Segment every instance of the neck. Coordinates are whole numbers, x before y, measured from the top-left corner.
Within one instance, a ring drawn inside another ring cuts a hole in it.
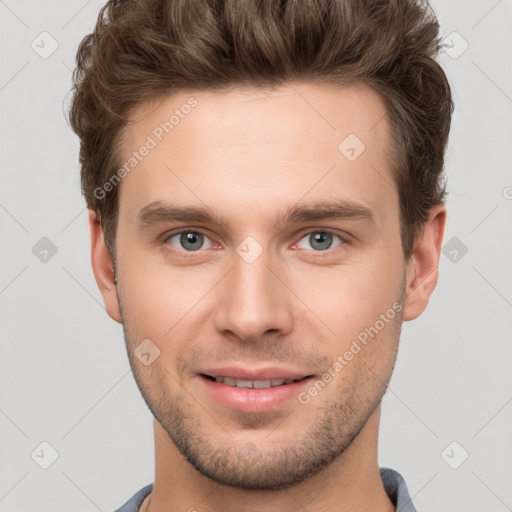
[[[380,476],[377,459],[378,431],[381,407],[377,407],[363,428],[345,451],[320,472],[301,483],[285,489],[268,491],[238,489],[217,483],[201,474],[189,463],[185,460],[156,419],[154,421],[155,445],[155,480],[151,494],[145,501],[140,511],[154,512],[178,510],[209,512],[251,512],[256,509],[264,511],[278,510],[282,512],[294,512],[299,508],[312,512],[329,511],[365,511],[394,512],[395,508],[385,491]]]

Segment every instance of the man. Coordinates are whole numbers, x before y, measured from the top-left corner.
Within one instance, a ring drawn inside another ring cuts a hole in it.
[[[453,106],[449,85],[435,58],[439,49],[438,24],[428,4],[403,0],[318,0],[314,1],[236,0],[111,0],[102,9],[94,32],[83,39],[78,52],[70,120],[81,141],[82,188],[89,208],[93,270],[109,316],[123,325],[128,356],[137,385],[154,417],[155,481],[138,492],[117,512],[298,510],[415,511],[404,480],[398,472],[378,466],[377,456],[380,404],[394,367],[402,323],[422,314],[434,289],[446,217],[442,169]]]

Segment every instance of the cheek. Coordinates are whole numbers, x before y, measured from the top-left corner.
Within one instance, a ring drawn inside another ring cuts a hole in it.
[[[133,344],[149,338],[158,346],[164,356],[187,349],[195,340],[200,338],[198,331],[205,326],[209,319],[208,310],[210,298],[209,291],[213,288],[218,277],[204,270],[200,272],[193,268],[177,270],[169,268],[167,264],[159,262],[152,262],[143,266],[140,258],[135,257],[130,261],[125,258],[123,270],[124,275],[120,288],[122,296],[124,324]]]
[[[318,316],[335,334],[336,338],[345,340],[347,336],[353,336],[366,327],[374,324],[399,298],[403,275],[403,270],[397,260],[390,259],[388,263],[384,254],[374,254],[355,264],[328,268],[316,269],[309,272],[303,272],[294,279],[296,293],[303,301],[307,308]]]
[[[154,283],[151,278],[140,280],[132,280],[129,284],[125,280],[121,289],[123,300],[125,322],[129,328],[131,335],[139,338],[162,339],[172,328],[175,323],[184,315],[187,302],[174,288],[169,289],[161,282]]]

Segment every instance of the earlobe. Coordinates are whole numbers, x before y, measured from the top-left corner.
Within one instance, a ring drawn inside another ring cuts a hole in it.
[[[437,283],[438,277],[438,266],[441,250],[446,220],[446,210],[444,205],[439,205],[431,210],[429,218],[418,235],[411,255],[406,265],[406,275],[407,283],[403,314],[403,321],[416,319],[424,311]]]
[[[88,210],[91,241],[91,260],[94,276],[103,298],[106,310],[110,317],[121,324],[121,317],[117,294],[116,283],[114,279],[114,270],[112,258],[110,252],[105,243],[99,219],[97,215],[93,210]]]

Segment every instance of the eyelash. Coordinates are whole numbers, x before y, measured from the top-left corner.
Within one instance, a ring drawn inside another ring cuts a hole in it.
[[[339,244],[326,250],[302,249],[320,255],[326,253],[330,253],[337,248],[348,243],[347,238],[335,232],[328,229],[315,229],[303,234],[299,240],[292,245],[296,245],[305,238],[316,233],[328,234],[332,235],[340,240]],[[186,233],[200,234],[209,239],[211,238],[203,231],[199,229],[192,229],[183,229],[174,232],[168,233],[164,236],[162,241],[169,251],[174,252],[189,254],[193,257],[196,254],[203,252],[202,248],[196,251],[189,251],[182,249],[177,249],[171,246],[167,243],[169,239],[181,234]],[[213,244],[217,243],[212,241]]]

